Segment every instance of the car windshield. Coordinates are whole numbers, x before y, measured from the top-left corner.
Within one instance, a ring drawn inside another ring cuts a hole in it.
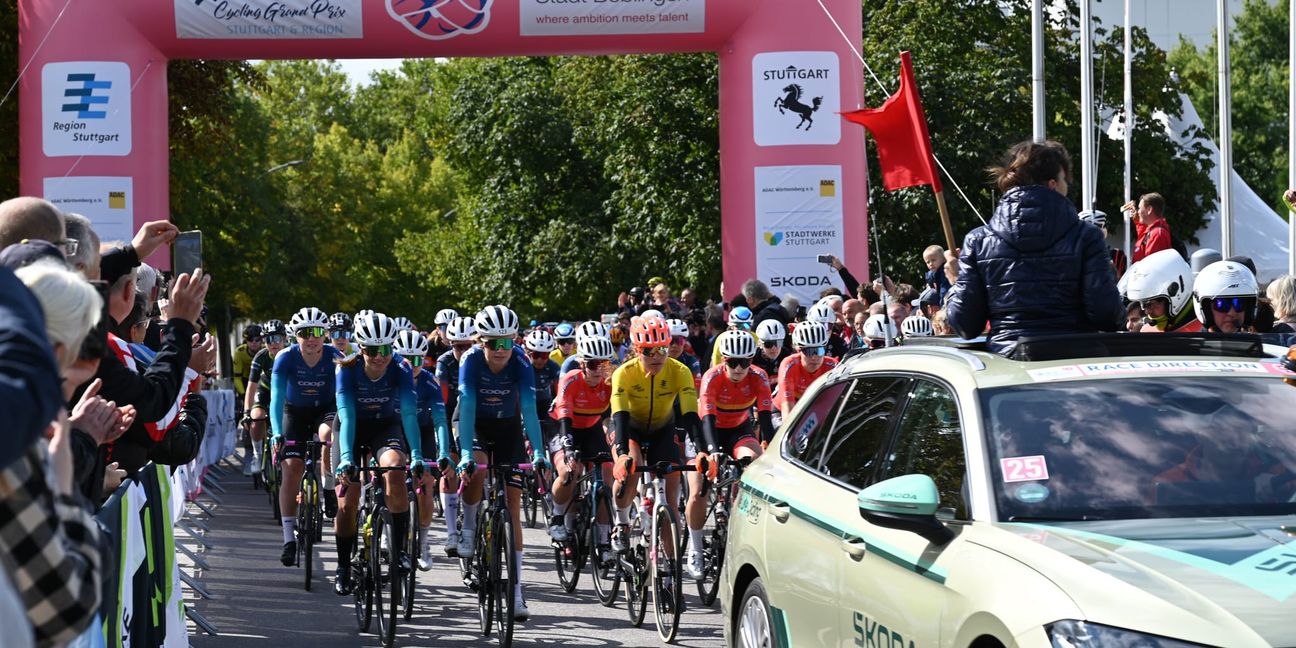
[[[1296,442],[1292,414],[1296,409],[1296,388],[1274,378],[1175,377],[1131,378],[1032,384],[986,390],[981,395],[991,458],[991,479],[1001,521],[1044,521],[1245,515],[1280,515],[1296,513]]]

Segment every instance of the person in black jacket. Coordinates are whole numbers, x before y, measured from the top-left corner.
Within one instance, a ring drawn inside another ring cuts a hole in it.
[[[776,297],[772,296],[767,286],[761,280],[752,278],[745,282],[742,287],[742,293],[753,312],[753,329],[762,322],[768,319],[777,319],[785,328],[791,321],[791,316],[783,307],[780,300]]]
[[[945,306],[951,327],[963,338],[978,337],[989,322],[988,349],[1010,356],[1020,336],[1120,330],[1125,313],[1110,267],[1106,245],[1100,229],[1079,220],[1076,210],[1066,196],[1071,168],[1070,156],[1060,143],[1049,141],[1041,143],[1024,142],[1011,147],[1004,165],[990,169],[1000,191],[1004,192],[988,225],[973,230],[966,236],[958,261],[959,275]]]

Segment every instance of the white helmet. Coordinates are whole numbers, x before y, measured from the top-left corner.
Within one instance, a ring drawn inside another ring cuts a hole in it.
[[[542,352],[547,353],[556,349],[557,345],[554,336],[548,332],[537,327],[527,334],[524,343],[527,350],[531,352]]]
[[[451,342],[471,342],[476,334],[476,327],[472,318],[464,317],[458,317],[451,321],[447,328],[447,336]]]
[[[883,339],[887,337],[887,331],[889,330],[890,336],[895,339],[898,335],[894,321],[882,313],[878,313],[869,316],[864,325],[864,334],[867,338],[876,339]]]
[[[478,334],[484,337],[507,337],[517,335],[519,324],[518,316],[508,307],[501,305],[493,305],[487,307],[478,313],[475,318],[475,323]]]
[[[416,330],[412,322],[408,318],[402,317],[393,317],[393,321],[398,330]]]
[[[653,317],[665,320],[664,314],[660,311],[656,309],[647,309],[639,316],[642,318],[649,318]]]
[[[829,340],[829,330],[827,325],[817,322],[805,321],[796,326],[793,332],[793,341],[795,346],[799,348],[804,347],[815,347],[826,346]]]
[[[319,327],[327,329],[329,321],[328,315],[318,308],[310,307],[305,307],[294,313],[290,320],[289,329],[295,335],[297,330],[301,328]]]
[[[358,319],[366,315],[373,314],[375,311],[371,309],[362,309],[356,313],[353,319]]]
[[[384,314],[370,312],[356,318],[354,324],[354,334],[358,344],[368,347],[394,344],[398,330],[393,320]]]
[[[914,314],[903,320],[901,325],[901,329],[905,337],[925,337],[933,335],[933,326],[930,320],[926,317],[920,314]]]
[[[840,295],[831,294],[823,297],[816,302],[816,304],[824,304],[835,310],[844,302],[844,298]]]
[[[689,334],[689,327],[683,320],[677,319],[668,319],[667,322],[672,337],[687,337]]]
[[[779,320],[772,318],[763,321],[757,326],[756,331],[757,336],[762,342],[778,341],[780,342],[786,338],[786,328]]]
[[[808,321],[817,322],[829,325],[837,323],[838,319],[836,313],[828,303],[821,301],[813,306],[807,311],[805,319]]]
[[[1213,263],[1205,267],[1197,276],[1194,283],[1193,302],[1197,317],[1208,329],[1214,326],[1210,304],[1211,300],[1232,297],[1250,299],[1244,302],[1244,326],[1250,326],[1254,321],[1258,291],[1257,281],[1250,269],[1240,263],[1225,260]]]
[[[426,337],[416,331],[408,330],[402,330],[397,333],[394,345],[394,353],[404,356],[423,356],[428,354],[429,350],[429,343]]]
[[[607,337],[597,336],[578,337],[578,347],[577,351],[578,357],[582,360],[615,360],[616,354],[611,342]]]
[[[1078,215],[1081,220],[1101,228],[1106,226],[1107,215],[1102,211],[1094,209],[1096,210],[1086,210],[1080,211]]]
[[[1167,315],[1152,322],[1159,328],[1165,329],[1165,322],[1161,321],[1176,322],[1188,307],[1192,298],[1194,279],[1191,268],[1174,249],[1165,249],[1152,254],[1132,265],[1123,279],[1126,298],[1132,302],[1143,302],[1158,298],[1165,298],[1169,304]]]
[[[610,328],[601,321],[591,320],[580,324],[576,331],[576,337],[578,344],[581,339],[589,337],[595,337],[610,338]]]
[[[434,323],[436,326],[447,325],[460,316],[454,309],[445,308],[438,311],[435,316]]]
[[[753,357],[756,352],[756,343],[749,332],[737,330],[729,330],[720,334],[717,342],[722,357],[747,358]]]

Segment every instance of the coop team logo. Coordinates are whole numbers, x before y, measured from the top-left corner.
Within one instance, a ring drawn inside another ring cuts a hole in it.
[[[390,16],[418,36],[429,40],[441,40],[463,35],[476,34],[485,29],[489,22],[491,6],[494,0],[387,0],[387,8]]]
[[[753,57],[753,116],[755,142],[761,146],[804,145],[834,145],[840,141],[840,120],[833,114],[840,110],[840,80],[838,56],[833,52],[766,52]]]
[[[47,156],[99,155],[106,156],[122,156],[130,153],[131,145],[129,65],[121,62],[60,62],[47,64],[42,71],[43,150]]]

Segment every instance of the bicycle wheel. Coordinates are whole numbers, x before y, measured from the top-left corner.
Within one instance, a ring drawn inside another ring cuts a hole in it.
[[[537,484],[537,476],[533,473],[527,473],[524,480],[523,491],[523,513],[524,517],[523,522],[527,528],[535,528],[536,524],[536,518],[538,507]]]
[[[587,531],[590,554],[588,560],[596,594],[603,606],[610,607],[617,598],[621,577],[621,572],[615,559],[605,564],[602,560],[602,549],[609,545],[610,537],[599,540],[598,521],[600,515],[604,516],[610,526],[615,520],[610,494],[606,488],[597,488],[592,494],[593,510],[590,517]]]
[[[441,500],[440,485],[439,487],[440,479],[431,479],[431,497],[433,509],[433,516],[436,518],[444,518],[444,513],[443,504]]]
[[[410,500],[408,512],[409,520],[406,544],[405,550],[411,561],[415,561],[420,556],[421,548],[419,541],[419,504],[416,498]],[[403,582],[402,601],[403,618],[407,621],[411,619],[414,607],[414,594],[416,590],[418,568],[412,564]]]
[[[713,500],[708,507],[706,519],[704,523],[703,578],[696,582],[699,597],[703,605],[712,606],[718,593],[720,574],[724,559],[727,536],[728,498],[722,495]]]
[[[484,636],[489,636],[493,630],[495,609],[498,602],[496,584],[501,578],[500,572],[501,568],[493,544],[499,542],[490,522],[479,518],[479,522],[474,560],[477,567],[477,585],[480,629]]]
[[[679,541],[679,524],[675,513],[664,505],[659,505],[654,515],[654,532],[650,542],[650,554],[649,565],[655,620],[660,639],[668,643],[675,639],[681,614],[682,592],[682,567],[680,557],[683,546]]]
[[[376,519],[377,525],[373,540],[373,574],[375,606],[378,619],[378,634],[383,646],[391,646],[394,639],[398,616],[401,606],[401,589],[402,581],[399,564],[400,539],[391,536],[391,547],[389,551],[384,552],[382,538],[393,533],[390,511],[383,509]]]
[[[629,619],[633,627],[640,627],[646,614],[647,597],[646,588],[646,572],[645,567],[647,556],[642,546],[633,546],[627,551],[625,561],[621,566],[625,590],[625,597]]]
[[[369,542],[363,531],[357,537],[357,550],[353,551],[351,567],[352,571],[352,584],[356,618],[359,632],[367,632],[371,624],[373,608],[373,603],[372,585],[369,570]],[[364,520],[363,511],[360,520]]]
[[[553,543],[554,558],[560,584],[565,592],[570,593],[574,591],[578,583],[581,566],[580,556],[583,539],[581,529],[572,529],[566,541]],[[574,504],[579,508],[583,499],[578,499]]]
[[[299,506],[297,531],[298,539],[298,561],[304,568],[304,586],[306,591],[311,591],[313,572],[313,552],[316,530],[316,521],[312,511],[318,508],[316,501],[318,490],[312,478],[306,478],[302,480],[301,495],[301,502]]]
[[[494,519],[496,528],[494,554],[496,563],[497,577],[493,582],[496,600],[495,617],[499,643],[502,648],[507,648],[511,645],[514,627],[515,598],[513,594],[520,575],[514,545],[513,527],[506,508],[495,515]]]

